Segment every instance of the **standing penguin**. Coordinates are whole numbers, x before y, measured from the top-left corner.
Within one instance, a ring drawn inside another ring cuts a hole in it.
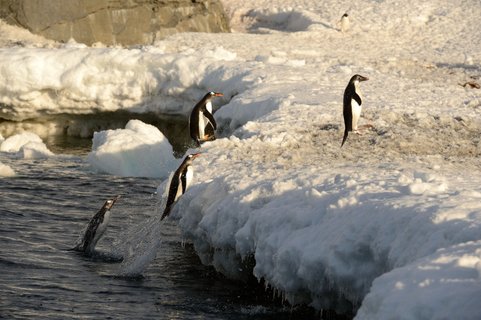
[[[345,128],[344,134],[341,146],[342,147],[346,140],[348,136],[348,131],[353,131],[359,134],[358,129],[358,121],[360,117],[362,106],[361,108],[362,100],[359,85],[360,82],[369,80],[367,79],[369,78],[356,74],[350,80],[344,92],[343,105],[343,113]]]
[[[217,125],[212,112],[212,97],[220,97],[224,95],[222,93],[212,92],[208,92],[195,106],[192,111],[190,118],[190,134],[193,140],[200,146],[201,142],[215,140],[215,132]]]
[[[187,155],[179,167],[175,172],[172,177],[170,182],[169,189],[166,206],[161,219],[162,220],[169,215],[173,205],[178,199],[182,195],[184,194],[192,182],[193,176],[193,169],[191,165],[194,159],[201,155],[200,153],[195,153],[193,154]]]
[[[84,252],[88,254],[92,254],[94,250],[97,243],[107,228],[110,218],[110,210],[118,199],[121,197],[118,195],[113,198],[106,201],[102,207],[94,216],[90,221],[81,242],[73,250]]]
[[[341,32],[343,32],[344,33],[348,31],[350,27],[350,24],[349,17],[347,13],[344,13],[342,17],[341,16],[340,25]]]

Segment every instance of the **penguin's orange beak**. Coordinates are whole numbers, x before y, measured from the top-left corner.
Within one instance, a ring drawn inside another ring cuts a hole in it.
[[[200,156],[201,156],[202,153],[195,153],[193,154],[192,155],[193,160],[194,159]]]
[[[217,91],[214,95],[214,96],[219,97],[225,96],[221,93],[217,93]]]

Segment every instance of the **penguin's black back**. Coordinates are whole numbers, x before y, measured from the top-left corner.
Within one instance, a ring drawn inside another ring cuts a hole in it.
[[[197,141],[198,140],[203,137],[198,137],[199,127],[199,118],[201,114],[206,107],[206,97],[205,97],[195,105],[191,113],[189,121],[190,131],[191,138]]]
[[[351,99],[352,101],[354,95],[356,95],[354,83],[350,82],[349,83],[344,91],[343,104],[343,114],[345,127],[345,131],[352,131],[352,116]]]
[[[161,220],[165,218],[170,212],[172,206],[175,201],[175,199],[179,187],[182,187],[182,195],[185,191],[186,187],[186,175],[187,169],[190,164],[187,157],[186,158],[175,172],[171,179],[169,187],[169,191],[166,205],[165,209],[161,218]]]
[[[90,221],[88,225],[81,243],[76,247],[75,246],[74,250],[85,252],[91,243],[91,242],[94,238],[97,231],[99,225],[103,222],[105,214],[109,209],[107,208],[107,204],[106,202],[103,206],[95,215]]]

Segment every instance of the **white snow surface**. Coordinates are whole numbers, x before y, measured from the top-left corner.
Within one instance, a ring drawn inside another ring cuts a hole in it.
[[[25,132],[17,134],[11,136],[6,139],[2,140],[0,144],[0,151],[13,153],[17,152],[26,144],[31,142],[42,143],[42,139],[34,133],[30,132]]]
[[[0,178],[3,177],[12,177],[16,175],[15,171],[9,166],[4,164],[0,162]]]
[[[28,142],[22,146],[16,154],[16,157],[24,159],[43,159],[48,158],[54,156],[54,155],[43,142]]]
[[[252,0],[242,1],[222,0],[232,20],[233,34],[176,34],[151,46],[131,48],[86,47],[75,43],[34,45],[25,40],[21,46],[5,43],[0,52],[0,117],[19,120],[46,114],[126,110],[137,112],[187,113],[202,94],[209,90],[224,92],[223,106],[214,114],[219,125],[220,138],[201,147],[202,157],[195,160],[194,184],[178,201],[169,218],[177,221],[185,238],[191,241],[203,262],[236,279],[250,272],[280,292],[292,303],[307,303],[316,308],[355,313],[355,319],[481,319],[481,222],[481,90],[463,84],[481,82],[481,3],[477,1],[373,1]],[[138,134],[145,143],[148,135],[119,131],[97,132],[89,162],[126,170],[112,174],[131,175],[143,162],[156,163],[158,167],[141,175],[167,177],[179,162],[160,158],[164,153],[147,152],[151,145],[136,141],[136,153],[124,150]],[[363,109],[359,125],[371,124],[374,128],[361,135],[350,134],[342,150],[342,95],[349,78],[358,72],[371,80],[362,83]],[[137,272],[156,255],[149,248],[158,248],[159,243],[147,241],[138,259],[134,257],[124,270]],[[347,10],[352,25],[347,33],[340,32],[338,21]],[[114,146],[106,157],[93,160],[105,144]],[[157,224],[148,234],[157,235]]]
[[[177,162],[173,155],[172,147],[167,139],[156,127],[144,123],[139,120],[130,120],[123,129],[110,130],[95,132],[93,139],[92,150],[88,156],[88,160],[92,167],[100,171],[115,175],[124,176],[166,177],[174,167]]]
[[[54,156],[54,153],[51,152],[42,140],[38,135],[32,132],[23,132],[21,133],[13,135],[4,140],[0,135],[0,151],[2,152],[15,153],[16,158],[27,159],[43,159],[48,158]]]

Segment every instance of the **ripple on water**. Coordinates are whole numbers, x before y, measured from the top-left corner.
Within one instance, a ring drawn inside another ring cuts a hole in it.
[[[302,315],[302,319],[319,318],[311,311],[287,308],[280,303],[271,301],[267,294],[255,283],[245,284],[231,281],[216,273],[211,267],[202,266],[191,245],[183,247],[179,231],[173,223],[166,221],[161,228],[162,245],[157,253],[157,258],[151,262],[139,278],[120,277],[118,258],[114,244],[124,237],[130,228],[145,222],[155,211],[156,202],[153,194],[160,182],[154,179],[114,177],[91,172],[82,156],[62,156],[40,161],[15,159],[6,154],[0,154],[0,162],[11,166],[17,173],[17,177],[0,180],[0,201],[1,207],[0,242],[2,246],[0,253],[0,309],[3,317],[10,319],[32,318],[39,319],[97,319],[101,318],[162,319],[292,319]],[[98,245],[98,254],[93,257],[87,257],[74,251],[70,251],[86,224],[107,198],[117,194],[123,195],[112,211],[111,221],[107,232]]]

